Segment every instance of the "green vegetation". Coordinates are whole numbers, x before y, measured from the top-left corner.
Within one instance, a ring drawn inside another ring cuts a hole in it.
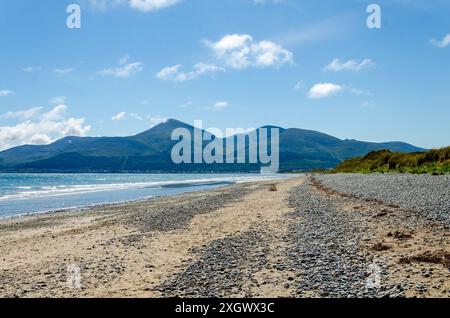
[[[145,172],[260,172],[260,164],[187,164],[175,165],[171,159],[171,151],[174,145],[178,142],[171,139],[172,132],[177,128],[184,128],[194,134],[194,127],[185,123],[171,119],[137,135],[126,137],[66,137],[48,145],[25,145],[0,152],[0,172],[134,172],[138,173]],[[401,152],[415,152],[425,150],[409,144],[399,142],[373,143],[354,140],[342,140],[329,135],[314,131],[293,128],[287,129],[280,128],[280,168],[281,172],[304,171],[309,171],[313,169],[330,169],[335,167],[344,160],[366,154],[370,151],[385,149]],[[264,126],[268,128],[273,126]]]
[[[332,170],[333,173],[370,173],[377,172],[384,173],[389,172],[412,173],[418,174],[427,173],[437,175],[450,173],[450,147],[424,152],[405,153],[393,152],[387,150],[375,151],[371,152],[364,157],[353,158],[345,161]]]

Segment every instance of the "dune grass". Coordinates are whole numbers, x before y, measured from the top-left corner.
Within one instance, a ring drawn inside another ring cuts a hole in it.
[[[332,170],[333,173],[372,173],[376,172],[381,173],[395,172],[420,174],[427,173],[435,175],[450,174],[450,147],[445,148],[432,150],[426,152],[404,153],[392,152],[388,150],[375,151],[371,152],[365,156],[351,159],[345,161]]]

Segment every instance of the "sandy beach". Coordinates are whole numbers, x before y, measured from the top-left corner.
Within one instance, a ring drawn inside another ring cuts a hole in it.
[[[84,211],[38,215],[0,221],[0,297],[311,297],[450,297],[450,253],[448,215],[432,213],[381,197],[364,196],[348,188],[337,189],[336,183],[310,175],[291,179],[237,184],[217,189],[129,203],[99,207]]]

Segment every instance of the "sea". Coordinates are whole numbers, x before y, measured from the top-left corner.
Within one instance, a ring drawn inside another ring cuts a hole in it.
[[[127,202],[215,188],[236,183],[286,178],[288,176],[277,174],[33,174],[23,173],[17,174],[0,174],[0,218],[9,218],[32,214],[70,210],[76,210],[106,204]]]

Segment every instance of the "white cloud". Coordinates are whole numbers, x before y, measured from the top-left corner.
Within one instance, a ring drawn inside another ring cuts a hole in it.
[[[280,67],[285,64],[289,64],[293,63],[293,54],[282,47],[270,41],[266,41],[254,42],[253,38],[249,35],[232,34],[225,36],[217,42],[211,42],[204,39],[204,44],[211,49],[212,49],[218,59],[220,64],[236,69],[242,69],[250,67]],[[183,65],[179,64],[163,68],[156,75],[157,78],[177,82],[182,82],[192,80],[204,75],[210,75],[219,72],[226,72],[226,68],[215,64],[196,63],[190,71],[183,71]]]
[[[450,34],[447,34],[443,39],[439,40],[434,39],[434,38],[430,40],[430,43],[434,45],[439,48],[444,48],[450,45]]]
[[[99,72],[99,74],[107,76],[113,76],[117,77],[126,78],[136,74],[140,72],[144,69],[144,64],[140,62],[136,62],[134,63],[127,64],[125,65],[120,67],[112,68],[105,69]]]
[[[31,73],[43,70],[41,66],[29,66],[27,67],[22,68],[22,71],[27,73]]]
[[[309,91],[308,97],[312,99],[319,99],[331,96],[340,92],[343,90],[343,87],[340,85],[329,83],[318,83],[320,84],[315,84]]]
[[[91,8],[98,10],[105,10],[114,8],[120,6],[126,5],[133,9],[143,12],[148,12],[155,11],[170,7],[176,5],[183,0],[89,0]]]
[[[13,91],[9,90],[0,90],[0,97],[3,97],[12,95],[16,94]]]
[[[242,69],[250,67],[279,67],[285,64],[293,64],[293,53],[285,49],[276,43],[269,41],[265,41],[255,42],[252,36],[245,34],[230,34],[225,36],[217,42],[204,41],[205,45],[212,49],[218,59],[228,66],[235,69]]]
[[[58,75],[66,75],[71,73],[76,69],[72,68],[57,68],[53,70],[54,73]]]
[[[58,104],[60,105],[56,105],[53,109],[48,112],[43,114],[42,117],[44,119],[50,121],[54,121],[61,120],[64,116],[67,109],[67,106],[63,104]]]
[[[14,112],[10,111],[6,113],[0,115],[0,119],[17,119],[17,118],[25,120],[29,119],[35,116],[40,112],[42,108],[40,107],[35,107],[26,110],[16,111]]]
[[[130,0],[129,4],[131,8],[137,9],[137,10],[145,12],[154,11],[162,9],[178,4],[181,0]]]
[[[139,120],[143,120],[143,119],[139,114],[135,113],[129,113],[129,114],[126,112],[121,112],[110,118],[114,121],[121,121],[127,119],[128,116],[134,119]]]
[[[210,74],[218,72],[225,72],[225,69],[216,65],[212,64],[198,63],[197,64],[193,66],[193,70],[196,75]]]
[[[156,74],[156,77],[160,79],[167,80],[177,80],[179,77],[180,72],[179,69],[182,68],[182,65],[180,64],[164,68]]]
[[[52,138],[51,140],[50,137],[44,134],[34,134],[30,139],[29,144],[42,145],[49,144],[52,142]]]
[[[205,75],[210,75],[219,72],[225,72],[225,69],[213,64],[198,63],[193,66],[191,71],[187,72],[182,71],[183,66],[180,64],[164,68],[156,74],[156,77],[163,80],[168,80],[176,82],[182,82],[195,79],[200,76]]]
[[[142,62],[138,62],[128,63],[129,57],[130,56],[126,55],[121,58],[120,58],[118,62],[118,66],[105,69],[98,72],[100,75],[120,77],[121,78],[127,78],[131,76],[141,72],[144,68],[144,64]]]
[[[228,107],[229,107],[229,103],[226,101],[220,101],[216,102],[213,106],[213,110],[217,111],[222,110]]]
[[[359,62],[355,60],[349,60],[345,62],[341,62],[341,60],[337,58],[324,68],[324,70],[337,72],[346,71],[358,72],[366,68],[374,67],[375,63],[370,59],[364,59],[363,61]]]
[[[91,126],[85,124],[85,118],[70,118],[66,119],[65,112],[67,109],[67,105],[57,105],[49,111],[45,113],[41,113],[41,108],[34,108],[13,113],[7,113],[1,116],[12,118],[16,118],[25,119],[25,121],[17,123],[16,125],[0,127],[0,149],[2,150],[25,144],[48,144],[60,138],[68,136],[84,136],[90,131]]]
[[[126,112],[121,112],[117,114],[111,118],[114,121],[120,121],[125,119],[126,117]]]

